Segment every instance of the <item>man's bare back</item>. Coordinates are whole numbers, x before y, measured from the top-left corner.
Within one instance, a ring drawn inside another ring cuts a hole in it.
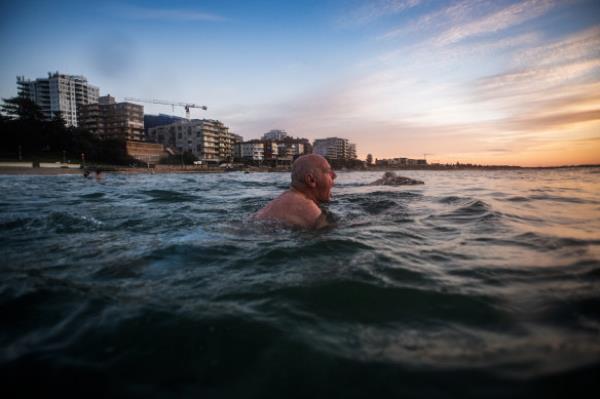
[[[290,189],[279,196],[254,215],[255,220],[275,220],[287,225],[310,229],[322,227],[320,222],[324,221],[323,213],[317,204],[306,197],[300,192]]]
[[[329,202],[331,195],[331,189],[336,176],[326,159],[316,154],[312,154],[299,157],[292,166],[292,183],[291,188],[273,200],[252,217],[256,220],[270,220],[282,223],[289,226],[310,229],[320,228],[326,226],[326,217],[318,204],[322,202]]]

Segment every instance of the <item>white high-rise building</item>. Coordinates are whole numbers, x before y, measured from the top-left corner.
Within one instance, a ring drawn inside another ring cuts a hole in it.
[[[84,76],[60,74],[56,72],[53,74],[48,72],[48,78],[39,78],[33,81],[22,76],[17,76],[17,85],[19,95],[29,98],[39,105],[46,119],[51,120],[59,111],[63,118],[66,122],[67,126],[79,126],[78,110],[79,106],[98,102],[99,92],[99,88],[95,86],[90,85]]]
[[[348,158],[351,159],[356,159],[357,157],[356,146],[357,145],[353,143],[349,143],[348,146]]]

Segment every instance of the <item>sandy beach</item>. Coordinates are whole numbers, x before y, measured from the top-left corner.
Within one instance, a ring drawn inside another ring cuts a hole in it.
[[[0,175],[53,175],[76,174],[82,174],[82,170],[78,169],[52,168],[42,168],[20,167],[0,167]]]
[[[226,173],[230,172],[221,168],[196,168],[191,166],[187,168],[161,167],[152,168],[112,167],[100,167],[104,173],[122,173],[133,174],[137,173],[152,174],[170,174],[193,173]],[[16,167],[8,166],[0,166],[0,175],[48,175],[83,174],[83,169],[49,168]],[[272,170],[268,168],[250,168],[248,172],[290,172],[286,170]],[[93,172],[96,167],[92,166],[89,171]]]

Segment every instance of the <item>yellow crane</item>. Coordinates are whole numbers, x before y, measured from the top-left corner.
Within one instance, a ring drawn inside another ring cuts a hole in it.
[[[186,112],[186,116],[189,121],[190,118],[190,108],[197,108],[207,110],[207,107],[203,105],[197,105],[192,103],[178,102],[174,102],[165,100],[149,99],[143,99],[137,98],[125,97],[124,100],[134,102],[140,102],[154,104],[168,105],[172,106],[172,110],[174,111],[175,106],[179,106],[184,107]]]

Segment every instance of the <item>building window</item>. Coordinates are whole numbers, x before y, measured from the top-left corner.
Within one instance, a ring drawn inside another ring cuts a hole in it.
[[[178,134],[178,138],[181,139],[182,138],[182,134],[180,131]]]

